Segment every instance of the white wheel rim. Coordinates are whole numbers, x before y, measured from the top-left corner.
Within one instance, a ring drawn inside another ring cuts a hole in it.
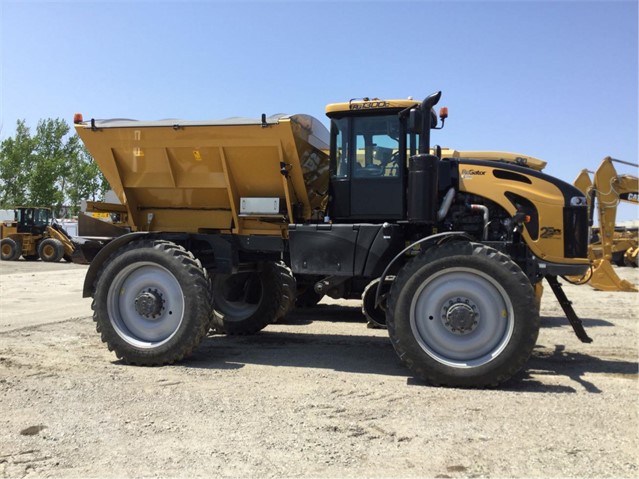
[[[107,310],[110,321],[117,334],[128,343],[139,348],[155,348],[167,342],[175,335],[183,321],[185,308],[185,302],[181,286],[173,274],[167,269],[153,262],[138,262],[124,268],[116,274],[107,296]],[[158,312],[144,314],[140,311],[140,307],[136,305],[145,294],[158,299]]]
[[[505,290],[494,278],[476,269],[459,267],[442,270],[428,277],[418,288],[411,303],[410,312],[410,322],[412,333],[422,349],[432,358],[445,365],[458,368],[474,368],[488,363],[500,355],[511,339],[514,328],[514,316],[512,304]]]

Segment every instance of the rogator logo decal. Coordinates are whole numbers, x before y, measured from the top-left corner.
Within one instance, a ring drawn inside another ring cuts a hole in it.
[[[364,101],[366,102],[355,103],[351,103],[349,106],[350,110],[364,110],[371,109],[386,108],[390,106],[387,101]]]
[[[461,174],[462,179],[466,179],[467,180],[471,179],[475,176],[484,176],[487,172],[484,170],[466,169],[462,169]]]
[[[541,235],[540,233],[541,238],[546,238],[544,239],[553,238],[560,238],[562,234],[561,229],[556,228],[552,227],[544,226],[542,227],[541,228]]]
[[[477,170],[469,169],[471,170],[463,169],[462,172],[463,175],[472,175],[481,176],[486,174],[486,171],[484,170]]]

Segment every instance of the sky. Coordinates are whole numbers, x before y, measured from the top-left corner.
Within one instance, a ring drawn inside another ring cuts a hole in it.
[[[34,131],[39,118],[63,118],[71,124],[74,112],[82,112],[85,118],[179,119],[202,120],[239,116],[259,118],[262,113],[307,113],[328,125],[324,105],[364,97],[421,99],[438,89],[443,92],[440,105],[450,108],[445,128],[432,134],[433,143],[461,150],[492,150],[518,152],[548,161],[545,172],[571,183],[583,168],[595,170],[606,155],[633,163],[639,163],[638,126],[638,0],[618,1],[338,1],[58,1],[0,0],[0,140],[14,135],[16,121],[23,118]],[[634,220],[639,216],[636,206],[620,205],[618,221]],[[617,165],[618,172],[637,175],[637,167]]]

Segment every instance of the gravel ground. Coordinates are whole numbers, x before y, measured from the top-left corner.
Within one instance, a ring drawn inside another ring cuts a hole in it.
[[[151,368],[124,366],[101,343],[91,319],[90,301],[79,297],[86,267],[66,264],[0,263],[0,476],[5,477],[417,477],[639,477],[638,338],[638,293],[599,293],[586,286],[564,288],[595,342],[583,345],[574,335],[548,287],[542,303],[542,328],[537,346],[524,372],[497,390],[468,390],[433,388],[419,383],[399,362],[383,330],[367,330],[357,301],[325,301],[315,308],[292,313],[283,324],[277,324],[252,337],[209,336],[192,358],[171,367]],[[639,285],[639,269],[619,268],[619,274]]]

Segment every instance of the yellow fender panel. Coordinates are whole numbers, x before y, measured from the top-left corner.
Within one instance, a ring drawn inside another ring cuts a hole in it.
[[[504,195],[507,191],[525,198],[536,206],[538,214],[538,229],[534,239],[525,228],[522,234],[531,251],[539,258],[544,261],[568,264],[587,264],[588,260],[584,258],[564,258],[564,232],[563,218],[564,196],[557,186],[539,177],[518,172],[514,174],[527,178],[526,181],[513,181],[508,170],[502,178],[492,174],[496,170],[507,171],[497,166],[489,166],[459,163],[459,190],[488,199],[498,204],[512,216],[517,213],[516,206]]]

